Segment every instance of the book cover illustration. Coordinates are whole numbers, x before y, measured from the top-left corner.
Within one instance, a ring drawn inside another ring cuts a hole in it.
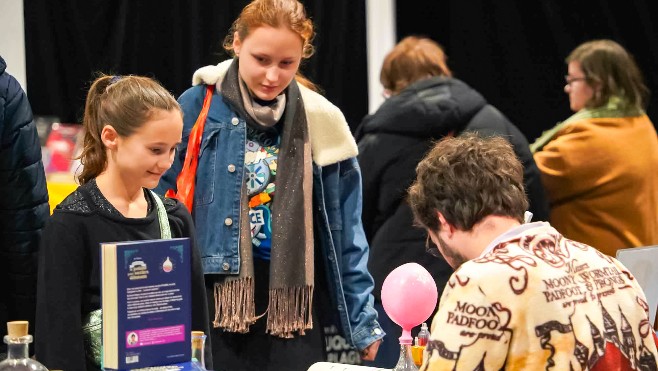
[[[122,370],[156,366],[161,366],[191,361],[191,261],[190,243],[188,237],[178,239],[134,241],[101,244],[103,331],[103,368]]]
[[[170,365],[164,366],[158,366],[148,367],[136,369],[132,369],[129,371],[209,371],[204,368],[200,366],[198,362],[189,361],[191,362],[187,362]]]

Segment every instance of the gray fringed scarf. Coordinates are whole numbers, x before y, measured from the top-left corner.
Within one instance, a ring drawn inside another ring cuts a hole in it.
[[[278,337],[291,338],[296,331],[302,336],[305,330],[312,328],[312,300],[314,285],[314,256],[312,212],[312,165],[311,148],[305,111],[297,83],[294,79],[286,90],[287,100],[278,99],[278,103],[285,103],[285,112],[278,159],[276,186],[277,190],[272,204],[272,237],[269,300],[267,315],[267,332]],[[215,284],[215,315],[214,326],[233,332],[247,333],[250,326],[260,317],[255,315],[253,255],[246,192],[245,182],[241,194],[240,243],[240,276],[229,276]],[[261,120],[266,116],[276,117],[280,115],[275,106],[270,113],[265,112],[269,107],[253,106],[251,98],[244,97],[246,89],[242,89],[238,71],[238,60],[234,59],[221,85],[222,96],[251,127],[265,131],[272,130],[269,120]]]

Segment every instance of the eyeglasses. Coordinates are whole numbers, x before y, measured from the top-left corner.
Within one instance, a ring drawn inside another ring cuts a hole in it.
[[[588,79],[585,77],[574,77],[567,75],[564,76],[564,77],[566,85],[570,85],[569,86],[574,82],[579,81],[584,81]]]
[[[437,246],[436,247],[430,239],[429,233],[426,238],[425,247],[425,251],[430,255],[437,258],[443,258],[443,257]]]

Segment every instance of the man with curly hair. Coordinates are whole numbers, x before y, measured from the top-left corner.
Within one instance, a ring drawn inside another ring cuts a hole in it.
[[[507,140],[497,137],[485,138],[470,134],[440,141],[417,166],[417,181],[409,188],[409,199],[416,221],[425,228],[434,245],[428,249],[440,252],[455,270],[444,291],[434,320],[422,370],[527,370],[532,369],[613,370],[657,370],[656,334],[651,328],[646,297],[631,273],[619,262],[594,248],[564,237],[546,222],[523,223],[527,200],[523,184],[523,168]]]

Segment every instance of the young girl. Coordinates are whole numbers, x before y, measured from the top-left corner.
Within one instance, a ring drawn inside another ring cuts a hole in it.
[[[183,205],[172,199],[163,199],[148,190],[157,185],[163,173],[171,166],[177,147],[180,143],[183,124],[180,107],[170,93],[152,79],[135,76],[102,76],[94,81],[87,96],[83,124],[85,132],[83,150],[80,156],[83,169],[78,178],[81,185],[60,204],[55,209],[45,228],[39,253],[36,329],[36,358],[50,369],[77,370],[98,370],[99,366],[84,341],[82,328],[89,314],[100,309],[100,275],[99,244],[103,242],[158,239],[163,237],[162,232],[169,228],[172,237],[194,237],[191,215]],[[200,259],[194,246],[192,252],[192,327],[207,332],[208,316]],[[169,225],[159,225],[158,210],[166,209]]]
[[[244,8],[226,39],[225,48],[236,55],[233,60],[200,69],[193,78],[195,85],[179,98],[184,114],[183,147],[187,145],[190,132],[201,110],[208,85],[215,88],[201,140],[192,213],[197,227],[211,311],[214,315],[214,328],[211,333],[215,362],[230,370],[306,370],[311,364],[324,358],[322,324],[331,316],[336,316],[346,340],[362,352],[363,359],[373,359],[384,334],[376,320],[372,294],[373,280],[367,270],[368,249],[361,222],[361,177],[355,158],[357,148],[341,111],[318,94],[303,85],[308,82],[297,75],[301,61],[312,54],[313,25],[297,0],[255,0]],[[164,175],[158,190],[176,189],[176,182],[185,159],[185,149],[181,148],[172,168]]]

